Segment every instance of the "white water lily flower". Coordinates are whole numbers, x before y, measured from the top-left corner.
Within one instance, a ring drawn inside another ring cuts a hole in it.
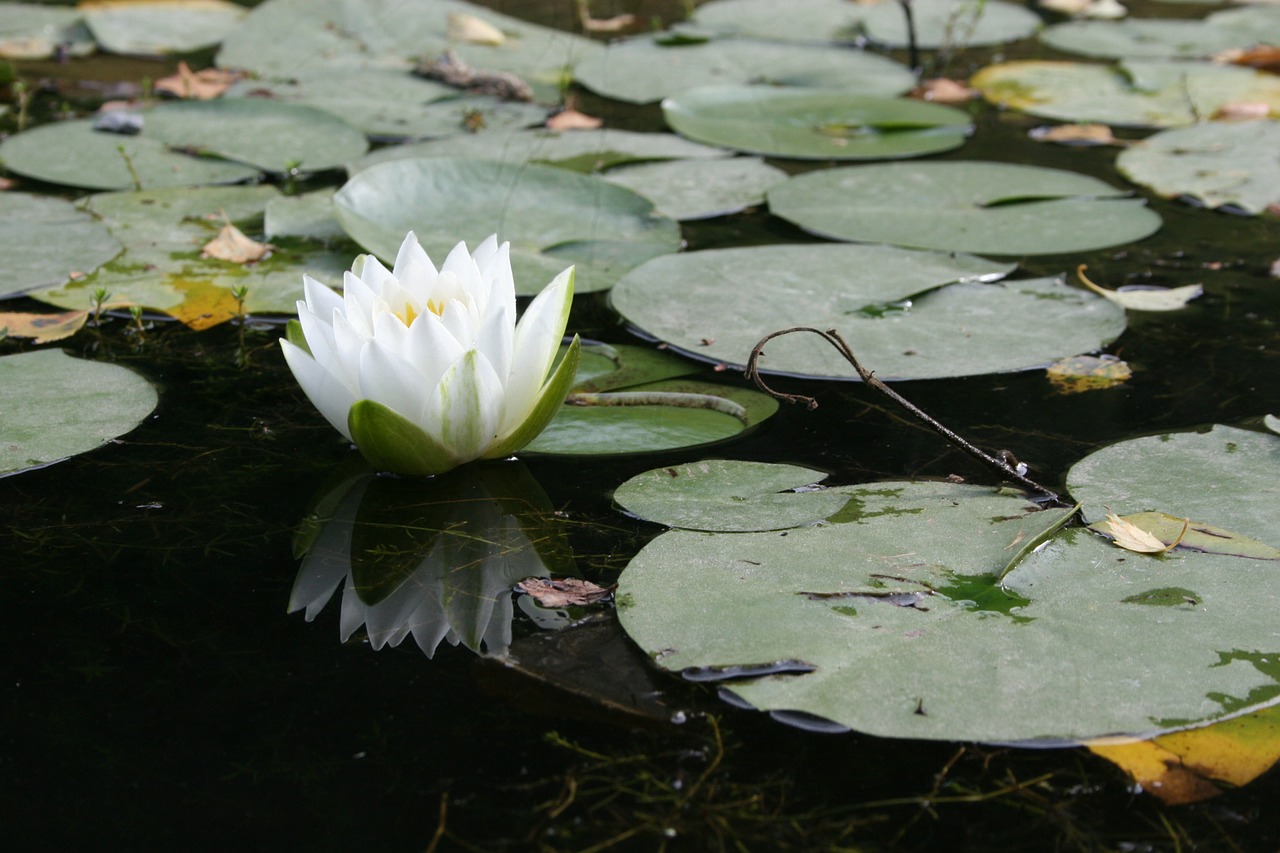
[[[287,338],[281,341],[287,362],[306,395],[331,424],[359,447],[366,458],[380,470],[416,475],[439,474],[471,460],[508,457],[543,431],[564,401],[578,364],[579,341],[576,337],[555,372],[548,377],[566,328],[573,292],[573,267],[561,272],[531,303],[518,322],[508,244],[490,236],[472,253],[460,242],[437,270],[411,231],[405,238],[391,271],[371,255],[359,255],[345,278],[342,294],[304,275],[304,300],[298,302],[298,321],[290,321]]]

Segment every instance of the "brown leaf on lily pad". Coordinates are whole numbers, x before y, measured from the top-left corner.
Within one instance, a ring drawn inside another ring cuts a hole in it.
[[[185,61],[180,61],[176,72],[172,75],[158,79],[153,85],[154,92],[162,92],[182,99],[209,100],[219,97],[234,83],[248,76],[247,72],[220,68],[207,68],[196,72],[191,70]]]
[[[1127,550],[1140,553],[1159,554],[1171,550],[1179,544],[1189,526],[1189,520],[1184,520],[1182,533],[1171,543],[1166,543],[1151,532],[1139,526],[1129,519],[1109,512],[1105,521],[1090,525],[1091,528],[1111,537],[1116,545]]]
[[[1108,125],[1092,123],[1094,124],[1073,124],[1035,127],[1030,130],[1027,135],[1034,141],[1047,142],[1076,146],[1100,146],[1104,145],[1127,146],[1131,144],[1128,140],[1117,139]]]
[[[1209,524],[1190,520],[1155,511],[1128,514],[1120,521],[1138,529],[1158,545],[1157,550],[1169,550],[1176,546],[1182,549],[1222,555],[1264,560],[1280,561],[1280,550],[1261,541]],[[1108,515],[1108,520],[1091,524],[1090,528],[1108,535],[1112,517]]]
[[[1270,117],[1271,107],[1267,102],[1229,102],[1216,109],[1211,117],[1215,120],[1227,120],[1246,121],[1263,120]]]
[[[1245,66],[1280,74],[1280,46],[1270,45],[1258,45],[1247,49],[1233,49],[1221,52],[1212,58],[1215,62]]]
[[[17,313],[0,313],[0,328],[6,331],[9,336],[20,338],[31,338],[37,345],[62,340],[72,336],[83,327],[89,315],[88,311],[78,310],[53,314]]]
[[[585,129],[596,129],[602,126],[603,120],[599,118],[582,113],[574,109],[565,109],[548,118],[544,125],[548,128],[559,131]]]
[[[268,255],[275,248],[272,244],[257,242],[248,237],[230,222],[226,222],[215,238],[203,246],[201,252],[201,258],[213,258],[239,264],[245,264],[259,261]]]
[[[541,606],[551,608],[592,604],[603,601],[611,597],[616,585],[604,588],[585,580],[573,578],[552,579],[532,577],[523,580],[516,584],[515,590],[532,596]]]
[[[911,92],[909,96],[918,99],[943,104],[961,104],[977,98],[981,95],[977,90],[969,87],[959,80],[947,78],[936,78],[923,82]]]

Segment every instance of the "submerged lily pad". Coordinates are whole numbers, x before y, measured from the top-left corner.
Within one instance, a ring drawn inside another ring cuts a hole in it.
[[[902,158],[944,151],[962,145],[972,128],[968,114],[952,108],[916,100],[851,95],[847,90],[756,86],[710,86],[693,89],[665,99],[662,104],[665,121],[678,133],[699,141],[777,157],[844,160]]]
[[[1032,255],[1073,253],[1133,242],[1156,232],[1162,221],[1138,199],[1121,198],[1127,194],[1098,179],[1066,171],[1015,164],[952,161],[945,162],[886,164],[840,168],[800,174],[768,192],[771,211],[811,232],[836,239],[888,243],[901,246],[1004,255]]]
[[[1115,126],[1164,127],[1193,124],[1215,114],[1223,106],[1233,103],[1267,103],[1273,112],[1280,112],[1280,78],[1254,69],[1200,62],[1131,60],[1112,67],[1094,64],[1053,61],[1016,61],[989,66],[976,73],[969,81],[990,103],[1040,116],[1074,122],[1100,122]]]
[[[187,53],[216,45],[237,26],[248,12],[244,7],[223,0],[82,0],[77,7],[102,49],[115,53],[151,55],[173,53]]]
[[[606,172],[603,176],[605,180],[629,188],[654,202],[656,211],[677,220],[704,219],[738,212],[748,207],[763,204],[767,190],[787,178],[786,173],[759,158],[735,157],[697,160],[675,160],[626,166]]]
[[[1112,734],[1146,735],[1210,722],[1277,702],[1280,691],[1273,613],[1280,600],[1276,561],[1179,549],[1160,556],[1127,552],[1088,530],[1060,528],[1072,509],[1042,510],[1020,497],[978,487],[925,483],[879,483],[835,489],[848,502],[825,522],[781,531],[730,533],[672,531],[656,537],[624,569],[617,592],[619,617],[626,632],[664,668],[707,679],[739,677],[729,688],[751,706],[778,712],[806,712],[873,735],[951,740],[1072,742]],[[1274,512],[1280,468],[1280,438],[1256,433],[1260,443],[1219,426],[1212,458],[1239,455],[1249,462],[1168,480],[1170,466],[1187,458],[1147,444],[1127,451],[1124,471],[1105,458],[1082,462],[1097,476],[1088,502],[1127,503],[1136,479],[1159,505],[1179,502],[1188,491],[1199,512],[1231,518],[1237,500],[1261,489],[1254,535],[1271,545],[1280,540],[1280,520]],[[738,515],[731,496],[750,492],[739,485],[724,492],[730,524]],[[774,494],[777,504],[809,496]],[[703,501],[713,526],[715,501]],[[777,492],[777,484],[762,481],[759,490]]]
[[[238,29],[226,37],[216,60],[221,67],[249,69],[265,76],[287,76],[308,68],[377,68],[409,70],[425,57],[436,57],[451,48],[464,63],[478,70],[512,72],[531,84],[540,101],[555,102],[563,70],[604,47],[580,36],[527,22],[477,5],[456,0],[440,0],[408,6],[401,0],[268,0],[257,6]],[[450,15],[471,15],[501,32],[502,44],[488,45],[450,38]]]
[[[934,49],[946,46],[955,49],[971,46],[996,45],[1028,37],[1038,30],[1043,22],[1035,13],[1024,7],[999,0],[912,0],[911,4],[916,32],[916,43],[921,48]],[[905,47],[908,43],[907,28],[902,6],[895,0],[880,0],[866,8],[862,17],[862,27],[873,42],[893,47]]]
[[[1280,160],[1274,154],[1280,147],[1280,121],[1254,121],[1241,123],[1213,122],[1162,131],[1147,138],[1121,153],[1116,164],[1118,170],[1129,179],[1164,196],[1191,196],[1214,208],[1225,206],[1252,214],[1262,213],[1273,205],[1280,205]]]
[[[0,270],[5,271],[0,286],[0,298],[17,295],[33,289],[64,284],[76,276],[86,275],[116,256],[123,249],[104,224],[62,199],[12,192],[0,193]]]
[[[135,429],[155,407],[158,400],[156,390],[148,381],[130,369],[118,365],[72,358],[59,350],[41,350],[0,357],[0,396],[7,404],[0,408],[0,477],[40,467],[95,449]]]
[[[459,239],[473,246],[493,233],[511,243],[511,258],[519,294],[538,293],[552,277],[571,264],[577,264],[575,286],[578,292],[608,289],[625,271],[655,256],[676,251],[681,243],[678,223],[655,213],[651,202],[627,189],[596,178],[546,166],[435,158],[389,161],[358,172],[335,196],[336,215],[349,235],[368,250],[386,260],[393,260],[406,231],[415,231],[429,254],[442,259]]]
[[[649,103],[703,85],[761,83],[796,86],[842,87],[852,94],[889,97],[908,91],[915,84],[912,73],[899,63],[877,55],[830,46],[804,46],[740,39],[695,40],[692,44],[671,34],[642,36],[611,44],[604,53],[577,64],[574,74],[579,82],[602,95],[631,103]]]
[[[125,247],[125,252],[90,275],[57,287],[35,291],[33,297],[64,308],[83,309],[91,308],[94,291],[104,289],[114,299],[166,312],[194,328],[205,328],[231,319],[239,309],[230,289],[247,287],[246,312],[293,314],[296,301],[302,297],[302,274],[306,272],[321,280],[339,282],[352,257],[349,252],[335,253],[321,242],[281,242],[267,259],[243,265],[201,256],[201,247],[214,238],[228,219],[253,233],[268,203],[282,197],[274,187],[259,187],[173,188],[153,191],[108,193],[92,196],[84,203]]]
[[[794,326],[835,327],[851,344],[861,361],[883,379],[913,379],[984,374],[1033,368],[1066,356],[1101,348],[1125,329],[1124,311],[1104,299],[1056,280],[999,281],[1012,267],[977,258],[887,247],[821,244],[772,246],[688,252],[656,259],[632,271],[612,290],[611,301],[628,322],[692,358],[722,362],[737,370],[745,363],[755,343],[768,332]],[[759,366],[766,373],[852,379],[857,375],[829,346],[813,335],[795,334],[769,342]]]

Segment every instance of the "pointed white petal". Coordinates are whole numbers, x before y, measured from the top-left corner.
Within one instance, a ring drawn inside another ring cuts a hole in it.
[[[333,289],[308,275],[304,274],[303,279],[304,295],[307,306],[319,317],[328,318],[334,309],[342,309],[344,305],[343,297]]]
[[[327,370],[334,370],[336,358],[333,328],[331,324],[335,309],[331,308],[321,315],[316,315],[306,303],[298,302],[298,319],[312,357]]]
[[[363,336],[367,337],[372,334],[372,318],[381,300],[378,294],[362,279],[348,272],[344,277],[343,297],[344,301],[343,314],[355,329]]]
[[[536,401],[563,338],[572,301],[574,268],[570,268],[561,273],[534,299],[518,322],[515,332],[511,374],[506,386],[506,408],[503,421],[503,433],[507,432],[524,420]]]
[[[361,352],[359,369],[362,398],[376,401],[392,409],[415,423],[420,422],[427,404],[429,386],[424,386],[422,374],[400,356],[384,347],[375,338]]]
[[[472,349],[450,367],[432,394],[422,421],[424,431],[437,434],[442,442],[463,462],[478,458],[495,439],[502,401],[502,386],[489,361]]]
[[[505,388],[511,375],[514,346],[514,304],[509,313],[501,311],[490,313],[481,323],[476,339],[476,347],[489,361]]]
[[[409,331],[399,317],[389,312],[384,312],[375,316],[373,326],[374,333],[373,337],[379,346],[397,354],[403,354],[406,339]]]
[[[393,272],[395,276],[399,278],[403,276],[403,272],[412,264],[417,264],[430,271],[433,280],[437,269],[421,246],[414,232],[410,231],[403,240],[394,263]]]
[[[376,257],[370,254],[362,254],[354,260],[350,273],[365,282],[365,284],[375,292],[379,292],[387,280],[394,278],[393,273],[387,269]]]
[[[286,361],[306,396],[331,425],[349,440],[351,439],[347,424],[348,413],[358,398],[355,389],[344,383],[342,379],[318,365],[314,359],[302,350],[283,338],[281,344]]]
[[[478,331],[478,315],[473,305],[454,299],[446,303],[439,318],[443,326],[464,349],[474,347]]]
[[[372,330],[367,334],[363,334],[352,325],[345,314],[335,311],[333,315],[334,353],[333,360],[326,365],[335,375],[340,375],[347,384],[358,392],[360,388],[358,366],[360,352],[371,335]]]
[[[423,376],[424,391],[432,389],[441,379],[447,369],[464,354],[465,349],[442,324],[439,317],[429,312],[418,317],[410,328],[405,340],[402,354]]]

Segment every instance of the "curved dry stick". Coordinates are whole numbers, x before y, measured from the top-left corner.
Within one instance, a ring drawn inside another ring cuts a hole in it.
[[[839,333],[834,329],[823,331],[816,328],[801,326],[775,331],[765,336],[754,346],[748,359],[744,375],[753,381],[760,390],[777,399],[790,403],[803,402],[810,411],[818,406],[816,398],[775,391],[766,384],[760,374],[757,365],[759,357],[763,355],[763,348],[771,339],[797,332],[808,332],[820,336],[835,348],[853,367],[865,384],[887,396],[953,445],[999,473],[1001,477],[1040,494],[1050,501],[1059,501],[1057,493],[1037,483],[1018,471],[1006,461],[988,454],[936,420],[892,389],[863,367]]]

